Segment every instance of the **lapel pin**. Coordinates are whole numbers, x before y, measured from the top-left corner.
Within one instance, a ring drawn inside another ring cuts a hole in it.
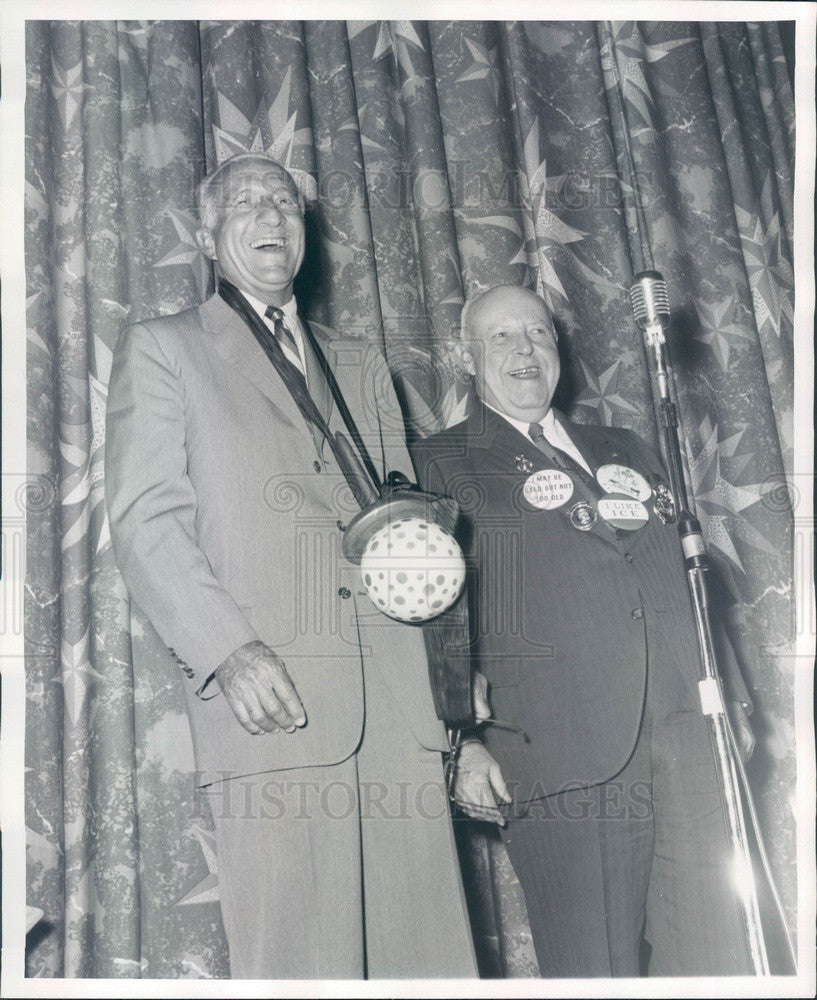
[[[526,481],[523,488],[523,494],[528,503],[541,510],[552,510],[563,506],[570,499],[574,492],[574,482],[564,471],[553,469],[546,469],[531,474]]]
[[[609,463],[599,467],[596,473],[596,479],[606,493],[620,493],[640,501],[645,501],[651,496],[652,491],[646,478],[629,466],[613,463]]]
[[[533,464],[529,459],[522,455],[517,455],[515,458],[516,467],[519,472],[526,473],[530,472],[533,468]]]
[[[578,530],[587,531],[592,528],[597,519],[597,515],[594,509],[585,501],[580,501],[573,506],[569,511],[569,518],[572,526]]]

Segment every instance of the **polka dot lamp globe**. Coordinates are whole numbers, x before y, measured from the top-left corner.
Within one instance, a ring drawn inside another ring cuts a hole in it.
[[[450,533],[434,522],[417,517],[408,517],[388,523],[375,532],[365,547],[361,561],[361,573],[369,595],[376,607],[388,616],[404,622],[416,623],[430,620],[448,609],[459,596],[465,581],[465,564],[459,545]]]

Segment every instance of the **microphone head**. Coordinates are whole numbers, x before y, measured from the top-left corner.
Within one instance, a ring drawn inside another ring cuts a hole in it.
[[[644,271],[635,275],[635,279],[630,289],[631,302],[635,319],[639,326],[646,327],[652,324],[659,323],[662,327],[667,325],[670,314],[669,301],[666,283],[660,273],[656,271]]]

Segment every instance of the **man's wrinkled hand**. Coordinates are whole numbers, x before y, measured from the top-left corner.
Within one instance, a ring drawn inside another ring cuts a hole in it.
[[[741,761],[745,764],[751,759],[755,748],[755,738],[750,725],[747,711],[743,704],[737,701],[731,701],[729,715]]]
[[[480,742],[468,742],[459,749],[452,792],[454,801],[459,808],[472,818],[496,823],[503,826],[507,823],[498,806],[499,801],[509,804],[512,800],[498,765],[486,748]]]
[[[253,735],[277,732],[282,729],[290,733],[306,722],[305,712],[282,660],[260,640],[254,640],[236,650],[216,668],[215,675],[228,703],[242,726]]]
[[[472,694],[474,718],[477,723],[483,722],[490,718],[492,713],[488,700],[488,680],[480,671],[474,671],[472,677]]]

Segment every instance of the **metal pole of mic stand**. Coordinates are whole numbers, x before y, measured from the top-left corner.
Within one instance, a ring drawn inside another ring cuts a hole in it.
[[[661,408],[662,423],[671,487],[678,503],[678,529],[692,602],[701,656],[703,677],[698,684],[702,710],[709,720],[718,777],[722,793],[732,864],[732,876],[738,895],[743,923],[755,976],[766,976],[770,974],[758,903],[757,892],[749,851],[744,813],[734,759],[730,748],[729,727],[717,666],[711,625],[708,586],[709,561],[699,521],[690,510],[681,456],[676,407],[671,397],[669,373],[666,360],[664,331],[660,322],[649,322],[645,327],[645,341],[654,354]]]

